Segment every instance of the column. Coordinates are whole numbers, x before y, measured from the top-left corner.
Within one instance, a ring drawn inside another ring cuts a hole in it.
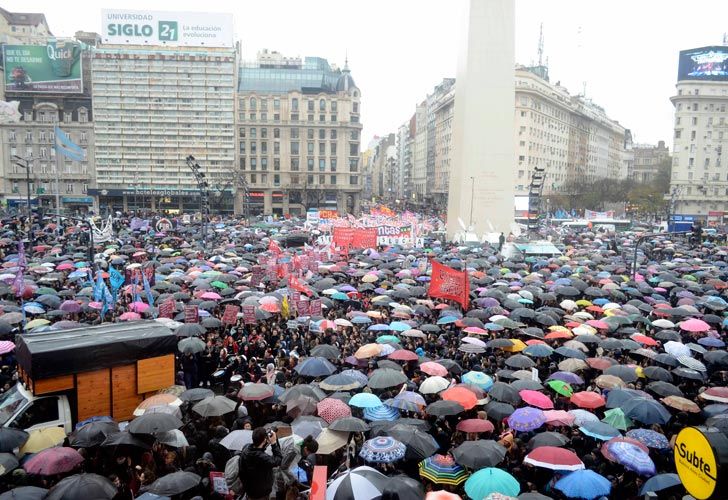
[[[263,214],[266,215],[272,215],[273,210],[272,209],[272,191],[268,190],[264,191],[264,201]]]

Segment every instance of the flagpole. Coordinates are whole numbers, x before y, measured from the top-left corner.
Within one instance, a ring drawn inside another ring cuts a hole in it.
[[[60,203],[60,172],[61,164],[60,159],[61,155],[53,145],[56,152],[56,173],[55,177],[56,185],[56,191],[55,195],[56,201],[56,217],[57,231],[59,231],[61,227],[61,218],[60,214],[61,210]]]

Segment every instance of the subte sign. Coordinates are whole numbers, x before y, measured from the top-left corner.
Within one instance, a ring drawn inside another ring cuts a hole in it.
[[[721,478],[721,467],[728,467],[728,438],[717,429],[688,427],[678,433],[674,447],[674,459],[677,472],[682,483],[688,493],[698,500],[704,500],[721,497],[724,488],[725,478]]]

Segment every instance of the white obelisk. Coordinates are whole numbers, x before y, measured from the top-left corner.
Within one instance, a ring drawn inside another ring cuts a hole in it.
[[[462,47],[459,55],[455,99],[452,146],[453,152],[450,176],[447,221],[447,233],[450,240],[461,230],[459,219],[467,226],[473,225],[473,230],[479,237],[492,232],[509,234],[514,218],[514,143],[516,135],[514,129],[514,76],[515,58],[514,39],[515,25],[514,0],[470,0]]]

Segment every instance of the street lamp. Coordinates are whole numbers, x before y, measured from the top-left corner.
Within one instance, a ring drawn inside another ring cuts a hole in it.
[[[196,180],[198,186],[200,198],[200,209],[202,224],[202,233],[203,245],[206,240],[206,228],[207,218],[209,211],[209,185],[205,177],[205,173],[201,171],[201,168],[192,155],[186,156],[186,162]]]

